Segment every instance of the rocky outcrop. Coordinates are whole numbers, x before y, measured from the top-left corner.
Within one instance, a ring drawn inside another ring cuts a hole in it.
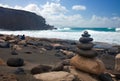
[[[11,9],[0,7],[0,29],[15,30],[40,30],[53,29],[54,27],[47,24],[46,23],[45,19],[41,16],[39,16],[34,13],[26,11],[20,10]]]

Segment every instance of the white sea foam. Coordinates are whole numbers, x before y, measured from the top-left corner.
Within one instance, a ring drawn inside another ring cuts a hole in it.
[[[83,34],[83,31],[77,32],[63,32],[55,30],[49,30],[39,31],[41,30],[37,31],[28,31],[30,30],[26,31],[6,31],[0,30],[0,33],[3,34],[8,34],[21,35],[25,34],[26,36],[37,37],[52,38],[68,39],[71,40],[79,40],[79,37],[80,39],[82,32]],[[120,44],[120,32],[102,32],[89,30],[87,31],[92,35],[90,36],[94,38],[94,41],[100,42],[104,42],[113,43]]]

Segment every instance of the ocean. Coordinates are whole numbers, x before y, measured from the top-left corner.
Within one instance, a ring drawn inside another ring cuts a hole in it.
[[[9,34],[17,35],[21,35],[25,34],[26,36],[37,37],[42,38],[40,37],[45,38],[57,38],[71,40],[80,40],[78,39],[82,36],[81,35],[84,31],[88,31],[91,36],[94,40],[96,42],[106,42],[112,44],[119,44],[120,46],[120,28],[80,28],[76,27],[70,28],[66,27],[64,28],[59,28],[55,30],[28,30],[16,31],[0,30],[0,34],[7,34],[11,35]]]

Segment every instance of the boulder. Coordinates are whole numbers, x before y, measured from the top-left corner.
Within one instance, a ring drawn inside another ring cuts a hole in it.
[[[115,70],[119,72],[120,72],[120,54],[117,54],[115,58]]]
[[[74,68],[75,67],[69,67],[69,69],[70,73],[76,76],[78,77],[76,78],[80,79],[77,81],[99,81],[97,79],[93,77],[89,74],[85,72],[83,72]]]
[[[105,72],[105,67],[102,61],[97,58],[92,58],[94,59],[87,58],[77,55],[75,56],[70,60],[70,64],[76,68],[83,71],[94,74],[100,74]]]
[[[41,65],[37,66],[31,69],[31,74],[38,74],[46,72],[48,72],[53,68],[51,66],[45,65]]]
[[[35,78],[43,81],[73,81],[75,78],[75,76],[67,72],[61,71],[57,72],[51,72],[38,74],[34,75]]]
[[[10,58],[7,60],[7,64],[8,66],[17,67],[25,65],[24,64],[24,60],[21,58]]]
[[[79,55],[84,57],[93,58],[97,56],[98,55],[96,51],[92,49],[90,50],[82,50],[80,49],[76,51]]]
[[[81,43],[76,46],[80,49],[87,50],[88,50],[92,49],[94,45],[93,43],[83,43],[85,44]]]

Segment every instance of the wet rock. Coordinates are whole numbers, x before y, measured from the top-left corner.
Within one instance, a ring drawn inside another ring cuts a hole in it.
[[[41,65],[37,66],[31,69],[31,74],[38,74],[51,71],[52,67],[47,65]]]
[[[8,66],[17,67],[25,65],[24,64],[24,60],[21,58],[10,58],[7,60],[7,64]]]
[[[76,68],[83,71],[94,74],[100,74],[105,72],[105,67],[102,61],[96,58],[91,58],[93,59],[83,57],[81,56],[75,55],[77,56],[75,56],[70,60],[70,64]]]
[[[75,77],[75,76],[67,72],[61,71],[57,72],[53,72],[43,73],[35,75],[34,76],[35,78],[43,81],[74,81]]]

